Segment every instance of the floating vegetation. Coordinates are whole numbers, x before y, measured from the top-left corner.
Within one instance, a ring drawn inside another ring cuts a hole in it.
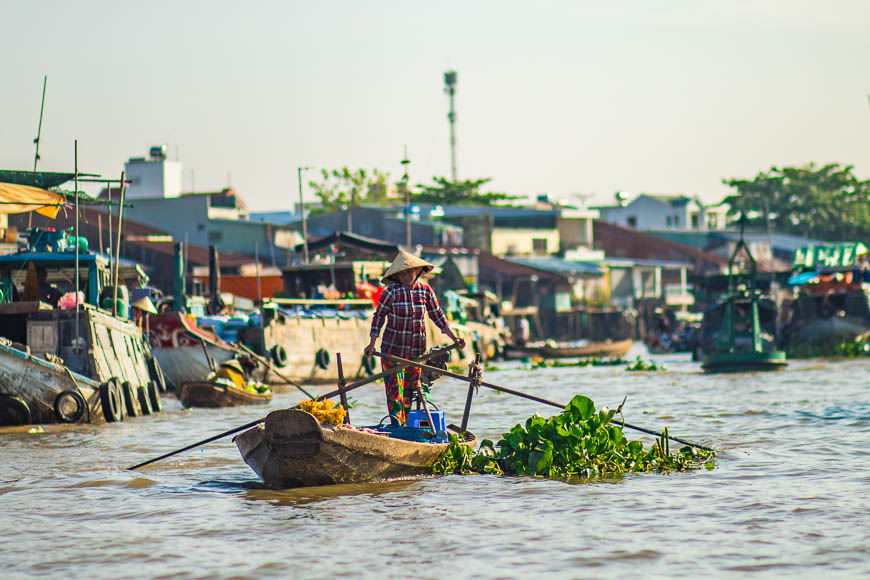
[[[580,367],[591,366],[616,366],[624,364],[626,361],[621,358],[602,358],[594,357],[572,361],[566,361],[554,359],[531,359],[530,363],[525,370],[534,370],[542,368]]]
[[[840,357],[850,358],[870,356],[870,337],[862,336],[853,341],[830,342],[824,343],[803,343],[795,345],[787,350],[787,358],[794,358]]]
[[[523,424],[517,424],[495,444],[485,438],[476,453],[462,444],[452,435],[449,446],[433,467],[433,474],[455,474],[484,473],[503,475],[528,475],[560,479],[583,478],[612,474],[681,471],[702,468],[712,469],[715,453],[685,445],[672,455],[670,450],[667,427],[648,450],[640,441],[627,441],[620,426],[609,424],[617,412],[605,407],[596,412],[593,401],[587,397],[578,394],[570,401],[561,414],[547,419],[537,414],[531,417]]]
[[[640,355],[638,355],[634,363],[633,363],[626,368],[627,371],[654,371],[665,370],[666,367],[662,364],[663,365],[657,365],[652,361],[643,361]]]

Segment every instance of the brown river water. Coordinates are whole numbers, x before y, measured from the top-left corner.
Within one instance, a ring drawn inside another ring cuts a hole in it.
[[[663,475],[648,474],[571,484],[543,479],[473,475],[279,491],[264,489],[228,438],[132,472],[123,468],[256,419],[272,408],[287,407],[302,398],[296,391],[278,392],[269,407],[185,410],[167,394],[163,414],[99,426],[46,426],[44,433],[0,431],[0,576],[4,578],[332,578],[336,577],[499,578],[529,577],[600,578],[629,573],[645,577],[870,577],[870,359],[792,361],[786,371],[705,376],[686,354],[652,356],[666,371],[630,373],[619,367],[554,368],[530,371],[520,362],[496,362],[483,380],[564,402],[580,392],[613,409],[628,395],[624,411],[626,422],[656,430],[669,425],[671,434],[720,449],[715,470]],[[557,409],[483,389],[474,404],[470,430],[492,439],[535,412],[551,416]],[[355,424],[375,424],[384,413],[382,387],[376,384],[353,392]],[[466,390],[461,382],[444,378],[434,385],[434,397],[453,423],[460,421]],[[650,443],[650,437],[626,429],[627,436]]]

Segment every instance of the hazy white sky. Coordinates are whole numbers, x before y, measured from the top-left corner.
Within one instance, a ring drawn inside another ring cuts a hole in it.
[[[40,170],[72,170],[74,138],[79,140],[79,169],[116,177],[129,157],[146,155],[149,146],[163,143],[184,162],[184,190],[213,191],[230,183],[255,210],[289,209],[298,196],[297,166],[376,168],[399,179],[404,145],[408,148],[412,184],[450,175],[448,100],[443,91],[443,72],[457,70],[457,161],[459,178],[493,178],[490,189],[522,195],[592,193],[594,203],[609,203],[616,191],[695,194],[714,202],[728,192],[721,179],[752,176],[775,165],[836,162],[854,165],[859,178],[870,178],[870,0],[766,0],[474,1],[164,1],[0,1],[2,72],[0,83],[0,167],[31,170],[43,77],[48,74]]]

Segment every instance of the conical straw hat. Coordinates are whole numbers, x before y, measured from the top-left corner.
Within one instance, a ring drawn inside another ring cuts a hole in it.
[[[434,269],[434,265],[405,251],[401,250],[395,258],[392,264],[382,277],[382,281],[386,283],[399,281],[393,277],[397,274],[403,271],[414,268],[423,268],[423,273],[428,273]]]
[[[144,296],[136,301],[132,303],[132,306],[144,312],[152,314],[157,314],[157,311],[152,302],[148,296]]]

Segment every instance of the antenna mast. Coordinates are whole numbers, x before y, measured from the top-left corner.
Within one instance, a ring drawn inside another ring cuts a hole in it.
[[[34,139],[35,149],[34,166],[33,171],[35,172],[37,169],[37,164],[40,158],[39,153],[39,144],[41,136],[41,128],[43,117],[44,107],[44,103],[46,91],[47,83],[47,74],[44,78],[44,82],[41,105],[39,120],[38,131],[36,138]]]
[[[444,73],[445,91],[449,96],[449,107],[448,120],[450,124],[451,167],[452,182],[456,182],[457,178],[456,163],[456,144],[455,129],[456,115],[454,105],[454,99],[457,81],[457,75],[456,71],[451,70]]]

